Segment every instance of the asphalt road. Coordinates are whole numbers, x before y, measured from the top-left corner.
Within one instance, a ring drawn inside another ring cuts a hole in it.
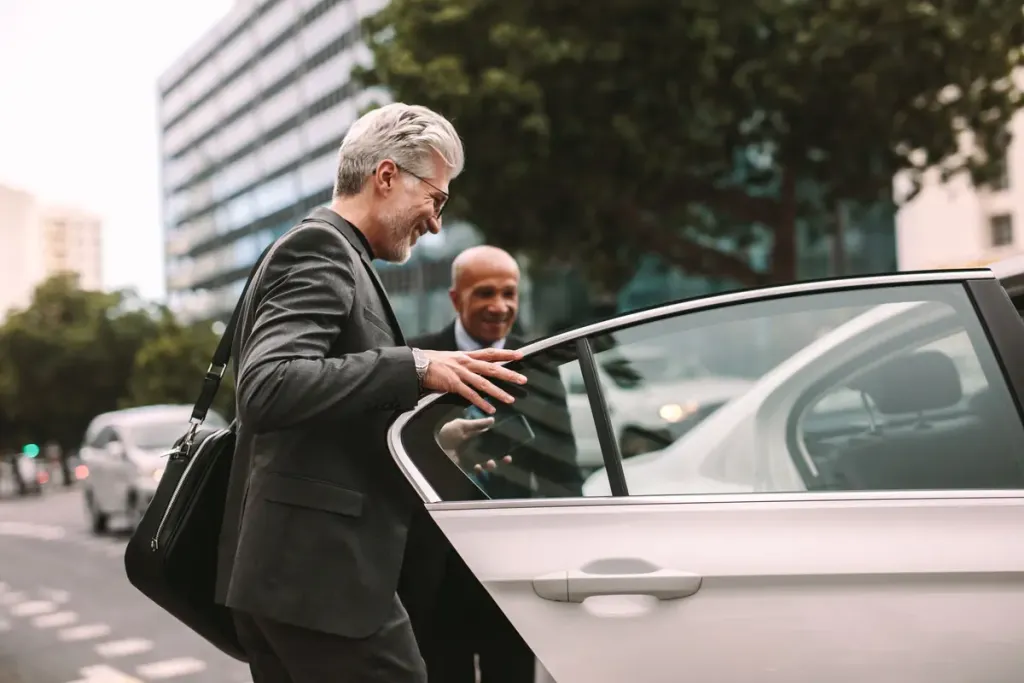
[[[0,683],[144,683],[155,680],[176,683],[250,683],[247,667],[225,656],[138,593],[125,578],[123,566],[124,535],[95,537],[87,530],[81,491],[49,488],[43,495],[24,498],[0,497]]]

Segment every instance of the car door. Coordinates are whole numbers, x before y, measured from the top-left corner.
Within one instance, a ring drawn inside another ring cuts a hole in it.
[[[858,278],[749,291],[680,303],[619,318],[532,344],[516,367],[530,378],[513,406],[499,406],[494,428],[520,415],[533,427],[471,440],[447,454],[437,446],[437,435],[466,409],[464,400],[450,395],[429,398],[397,420],[388,433],[392,454],[443,533],[557,683],[812,681],[974,682],[1015,680],[1024,667],[1020,616],[1024,611],[1024,427],[1019,406],[1024,384],[1024,325],[992,275],[960,272]],[[662,450],[622,461],[595,368],[609,348],[628,361],[632,348],[695,348],[702,364],[721,377],[750,380],[749,388]],[[576,365],[585,380],[605,468],[589,475],[576,462],[577,445],[563,395],[551,391],[550,375],[567,372]],[[474,465],[509,454],[513,463],[480,475]],[[848,384],[866,406],[862,411],[841,394]]]
[[[120,512],[125,510],[127,505],[128,490],[137,473],[137,467],[130,459],[127,452],[127,445],[122,434],[117,427],[112,426],[104,449],[107,474],[105,485],[105,509]]]
[[[112,429],[104,427],[98,430],[92,436],[85,439],[79,453],[81,459],[88,469],[87,488],[91,490],[94,502],[101,510],[105,510],[107,497],[104,493],[109,475],[109,457],[105,449],[106,444],[112,433]]]

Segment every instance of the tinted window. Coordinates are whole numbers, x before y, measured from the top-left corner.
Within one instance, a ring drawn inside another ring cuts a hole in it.
[[[427,407],[412,420],[403,432],[403,444],[422,473],[445,500],[500,499],[580,496],[582,480],[590,473],[604,466],[587,395],[567,393],[565,384],[574,376],[581,379],[575,347],[567,346],[545,351],[508,366],[528,376],[528,385],[509,389],[518,399],[511,405],[494,402],[498,409],[492,425],[486,431],[475,432],[473,428],[484,415],[457,396],[447,395]],[[493,471],[479,473],[475,466],[492,459],[500,463],[506,455],[512,463],[502,463]]]
[[[741,304],[667,319],[623,329],[594,340],[599,364],[607,366],[606,358],[631,369],[634,351],[641,357],[640,367],[649,366],[651,349],[660,349],[666,365],[684,359],[708,369],[708,376],[639,382],[627,392],[617,382],[603,386],[625,460],[623,467],[630,495],[848,490],[1024,488],[1024,432],[1012,398],[964,289],[959,284],[843,291]],[[605,472],[596,472],[583,487],[587,495],[609,495]]]

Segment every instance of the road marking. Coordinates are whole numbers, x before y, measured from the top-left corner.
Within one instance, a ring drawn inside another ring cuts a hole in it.
[[[9,605],[24,601],[27,596],[23,593],[19,592],[11,592],[0,595],[0,604]]]
[[[87,624],[64,629],[58,633],[58,639],[65,642],[70,642],[93,639],[106,636],[111,632],[111,628],[105,624]]]
[[[0,521],[0,535],[15,536],[45,540],[57,540],[63,538],[65,534],[65,529],[57,526],[13,521]]]
[[[104,665],[88,666],[79,670],[83,678],[71,683],[144,683],[139,679],[131,676],[112,667]]]
[[[28,601],[12,606],[10,610],[11,614],[15,616],[35,616],[55,611],[56,605],[49,601]]]
[[[11,623],[3,619],[0,619],[0,633],[10,631],[12,628]]]
[[[184,657],[146,664],[137,667],[136,672],[141,676],[147,679],[162,679],[186,675],[205,670],[206,666],[205,662],[191,657]]]
[[[153,648],[153,642],[139,637],[115,641],[111,641],[97,645],[95,649],[98,654],[104,657],[114,657],[125,656],[145,652]]]
[[[0,582],[0,593],[4,593],[8,591],[9,587],[5,582],[1,581]]]
[[[33,618],[32,622],[35,627],[43,629],[67,626],[74,623],[78,620],[78,616],[75,612],[67,611],[38,616]]]
[[[39,593],[43,598],[58,604],[62,604],[68,601],[71,595],[67,591],[47,588],[40,588]]]

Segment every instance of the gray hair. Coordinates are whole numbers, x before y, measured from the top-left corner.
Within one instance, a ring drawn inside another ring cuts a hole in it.
[[[431,176],[434,170],[432,153],[438,153],[450,170],[450,178],[455,179],[464,167],[464,152],[462,143],[454,127],[446,118],[424,106],[391,103],[362,115],[349,129],[340,146],[334,196],[351,196],[359,193],[369,177],[383,160],[390,159],[411,173],[425,177]]]

